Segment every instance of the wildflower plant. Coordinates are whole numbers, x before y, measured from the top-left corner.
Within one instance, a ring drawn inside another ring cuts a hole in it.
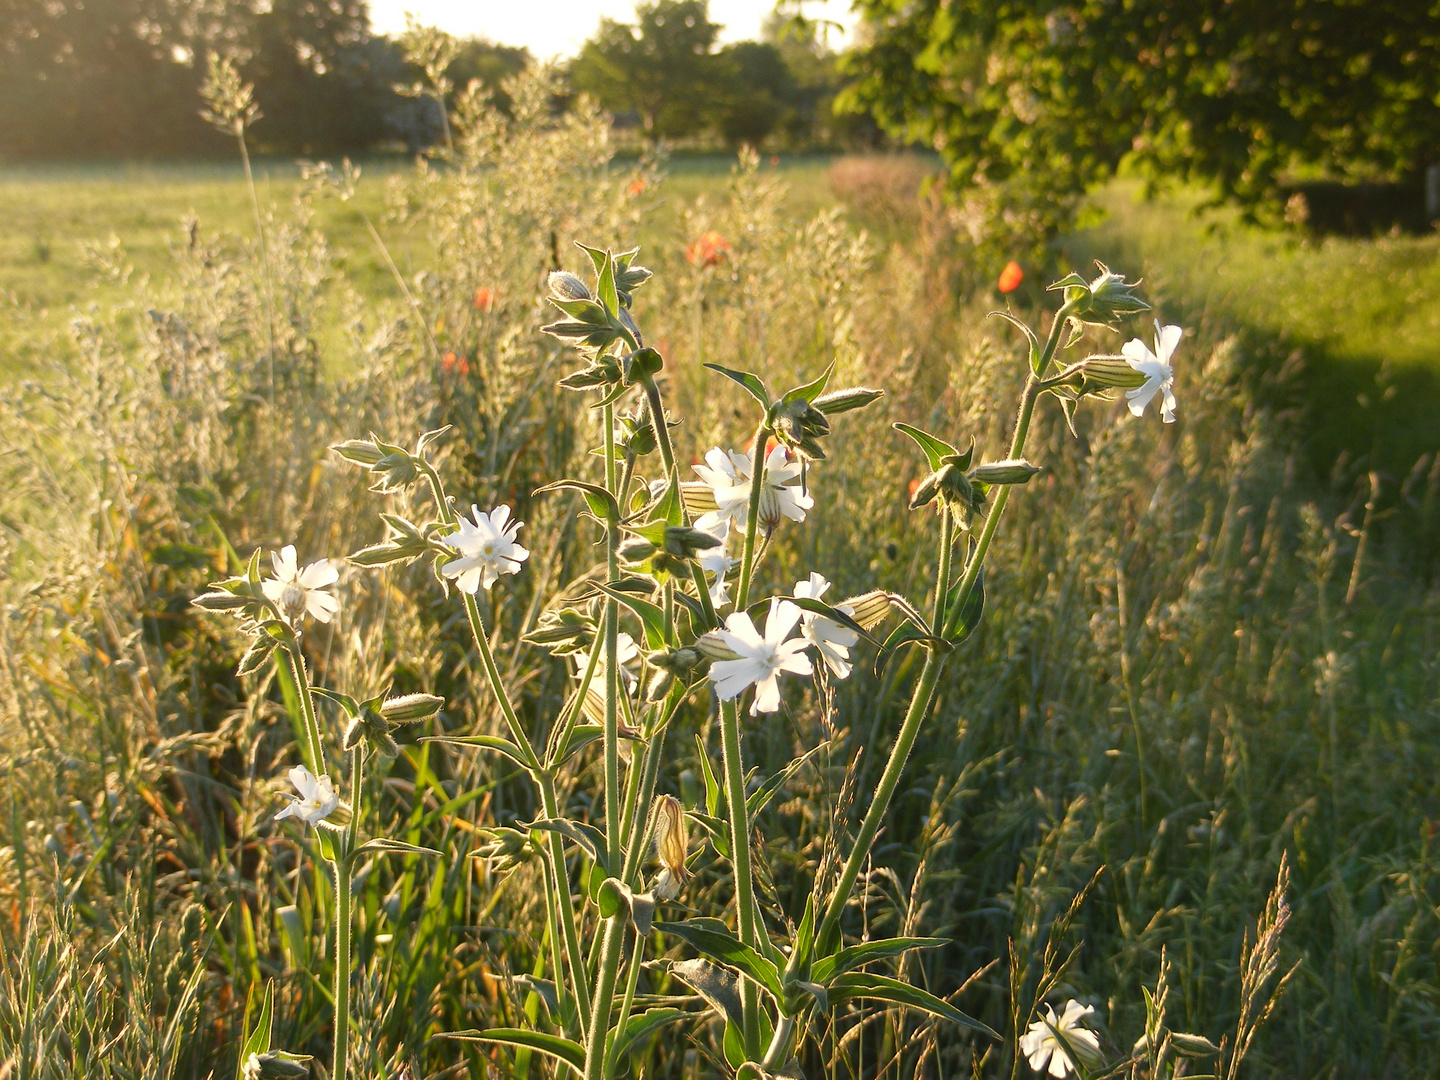
[[[650,276],[637,252],[584,247],[589,273],[553,272],[546,297],[559,316],[543,330],[574,351],[577,361],[558,385],[588,398],[600,443],[594,475],[563,477],[535,491],[536,499],[571,499],[597,531],[602,560],[547,603],[528,641],[569,667],[571,690],[560,713],[534,729],[498,661],[487,616],[530,563],[529,538],[508,503],[462,512],[430,454],[447,431],[425,432],[411,451],[373,436],[332,446],[338,457],[370,473],[377,494],[428,496],[429,521],[382,513],[387,538],[349,556],[357,568],[428,562],[437,588],[460,604],[504,733],[441,733],[425,739],[494,755],[519,769],[533,787],[540,816],[487,830],[473,853],[501,874],[536,860],[544,873],[544,1014],[530,1026],[451,1031],[449,1038],[547,1055],[588,1080],[619,1076],[631,1052],[667,1026],[710,1015],[720,1024],[719,1055],[737,1076],[793,1075],[804,1042],[828,1013],[861,999],[917,1011],[997,1040],[1000,1034],[936,995],[872,967],[945,942],[917,935],[855,940],[846,915],[948,661],[981,621],[985,603],[984,564],[1011,492],[1041,471],[1023,456],[1036,406],[1054,396],[1069,417],[1083,398],[1124,390],[1174,403],[1156,365],[1167,366],[1180,331],[1161,329],[1162,355],[1091,356],[1063,366],[1056,356],[1079,341],[1086,323],[1112,326],[1147,307],[1133,284],[1106,270],[1091,284],[1072,274],[1045,337],[1007,314],[1030,343],[1030,368],[1005,456],[986,461],[975,446],[899,423],[930,469],[914,489],[911,510],[934,507],[939,522],[929,602],[879,590],[836,601],[821,569],[771,592],[762,571],[778,529],[800,529],[824,492],[831,426],[882,397],[879,388],[831,386],[832,369],[776,395],[758,373],[706,365],[754,409],[746,450],[711,448],[690,472],[682,471],[662,387],[668,360],[645,342],[632,305]],[[274,556],[275,578],[261,580],[258,550],[243,574],[217,583],[196,605],[237,616],[250,641],[241,672],[275,662],[297,691],[303,762],[289,771],[297,795],[277,815],[310,826],[318,853],[333,869],[336,953],[334,1078],[344,1078],[350,969],[350,877],[361,853],[435,854],[382,836],[363,840],[365,762],[374,754],[395,755],[395,728],[434,717],[444,701],[428,694],[358,699],[310,684],[301,646],[305,623],[335,615],[338,574],[325,562],[300,568],[293,547]],[[881,664],[901,649],[919,648],[924,658],[880,776],[853,837],[840,830],[828,841],[838,857],[823,866],[793,922],[777,926],[759,901],[768,870],[754,864],[756,816],[776,786],[748,787],[741,717],[760,723],[808,680],[845,680],[867,647]],[[1019,1044],[1036,1068],[1098,1064],[1098,1045],[1073,1007],[1039,1015]],[[705,799],[688,808],[663,788],[678,784],[666,743],[686,715],[717,714],[721,758],[714,768],[700,743]],[[688,904],[693,829],[730,868],[730,911],[697,911]],[[588,802],[569,798],[560,781],[594,760],[599,789]],[[317,696],[339,705],[346,726],[327,739],[316,718]],[[673,1004],[677,983],[692,990],[701,1012]],[[330,777],[336,762],[345,761],[343,784]]]

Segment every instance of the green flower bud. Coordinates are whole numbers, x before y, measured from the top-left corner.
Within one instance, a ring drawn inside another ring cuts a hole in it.
[[[485,859],[490,862],[493,869],[500,873],[507,873],[528,862],[534,852],[528,833],[507,826],[478,830],[485,842],[471,852],[472,856]]]
[[[822,394],[813,401],[815,409],[828,416],[866,407],[885,394],[883,390],[861,387],[855,387]]]
[[[717,631],[710,631],[700,637],[697,641],[695,647],[704,657],[712,661],[740,659],[739,654],[732,650],[719,635]]]
[[[968,477],[972,483],[976,482],[991,485],[1017,485],[1024,484],[1042,469],[1023,459],[1008,459],[1003,461],[980,464],[970,471]]]
[[[874,590],[845,600],[837,606],[842,610],[848,610],[855,621],[867,631],[877,626],[887,618],[893,609],[890,594],[882,590]]]
[[[805,398],[797,396],[783,399],[772,407],[770,418],[770,426],[777,440],[791,450],[803,460],[822,460],[826,456],[819,440],[830,433],[829,421],[823,412]]]
[[[576,275],[567,271],[554,271],[549,276],[547,284],[550,296],[554,299],[570,301],[579,300],[593,300],[594,296],[587,285]]]
[[[1081,380],[1080,393],[1111,389],[1130,389],[1142,386],[1146,380],[1146,376],[1137,370],[1122,356],[1097,355],[1088,357],[1072,369]]]
[[[620,558],[627,563],[642,563],[652,558],[658,550],[654,544],[640,537],[634,537],[622,543],[617,552]]]
[[[1063,288],[1066,303],[1077,303],[1070,316],[1082,322],[1094,325],[1116,326],[1126,317],[1150,310],[1150,305],[1141,298],[1138,290],[1139,282],[1127,282],[1122,275],[1111,272],[1104,264],[1097,261],[1099,275],[1087,284],[1075,273],[1050,288]]]
[[[338,444],[331,445],[329,449],[335,452],[348,461],[368,467],[373,466],[379,462],[385,455],[374,442],[361,440],[348,440]]]
[[[289,1054],[282,1051],[268,1051],[264,1053],[253,1053],[246,1059],[242,1071],[243,1080],[296,1080],[310,1075],[309,1056]]]
[[[435,715],[444,706],[444,699],[438,696],[422,693],[414,693],[384,700],[380,705],[379,712],[384,720],[393,725],[414,723]]]
[[[721,545],[723,541],[710,533],[695,528],[680,526],[666,527],[664,538],[664,547],[667,553],[682,559],[694,559],[700,551],[707,550]]]
[[[561,611],[547,611],[541,615],[536,629],[522,638],[526,642],[546,649],[556,656],[570,655],[587,651],[593,642],[596,629],[595,620],[574,609],[565,609]]]

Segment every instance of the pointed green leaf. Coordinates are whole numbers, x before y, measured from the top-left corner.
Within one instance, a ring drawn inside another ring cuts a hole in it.
[[[891,425],[894,429],[906,435],[916,442],[925,453],[932,471],[939,471],[947,456],[955,456],[959,453],[954,446],[914,426],[898,422]]]
[[[351,717],[358,715],[360,708],[355,699],[347,695],[316,686],[311,686],[312,695],[318,696],[339,705]]]
[[[641,1013],[630,1017],[623,1032],[618,1035],[610,1052],[610,1060],[621,1061],[629,1051],[643,1042],[656,1032],[669,1025],[695,1016],[694,1013],[672,1008],[653,1008]]]
[[[583,1047],[578,1043],[555,1035],[522,1029],[508,1028],[493,1028],[483,1031],[473,1029],[439,1033],[436,1037],[472,1042],[489,1043],[529,1049],[554,1058],[574,1068],[577,1074],[583,1074],[585,1053]]]
[[[705,367],[722,374],[739,384],[749,392],[761,405],[768,412],[772,404],[767,390],[759,377],[751,373],[736,371],[716,364],[706,363]]]
[[[616,600],[628,608],[640,618],[644,631],[647,647],[653,651],[663,649],[666,645],[664,610],[657,605],[605,584],[596,582],[593,587]]]
[[[620,516],[618,505],[614,497],[604,488],[596,485],[573,480],[563,480],[537,488],[533,494],[537,495],[554,491],[567,490],[579,491],[584,498],[591,513],[600,521],[618,521]]]
[[[828,982],[833,976],[840,975],[873,962],[898,956],[912,949],[936,948],[949,944],[948,939],[928,937],[899,937],[868,942],[841,949],[837,954],[814,961],[810,975],[818,982]]]
[[[612,318],[618,318],[620,307],[615,278],[615,270],[613,258],[606,252],[599,273],[597,283],[597,298]]]
[[[655,924],[656,929],[680,938],[704,955],[717,962],[738,970],[767,991],[778,1001],[784,998],[776,965],[724,929],[694,919],[683,923],[660,922]]]
[[[987,1025],[965,1014],[942,999],[920,988],[893,978],[862,972],[853,972],[835,977],[827,988],[831,1004],[837,1006],[858,998],[884,1001],[928,1013],[999,1040],[1000,1035]]]
[[[269,1050],[272,1038],[273,1016],[273,982],[266,981],[258,1017],[242,1047],[237,1070],[237,1080],[243,1080],[243,1065],[250,1055],[264,1053]]]
[[[352,854],[352,858],[368,853],[383,854],[412,854],[436,856],[441,856],[441,852],[432,848],[419,846],[386,838],[375,838],[357,848]]]
[[[787,402],[802,399],[808,402],[812,402],[824,392],[833,373],[834,367],[833,361],[817,379],[787,391],[782,397],[782,401]]]
[[[468,736],[442,735],[421,737],[418,742],[422,743],[437,743],[455,746],[473,746],[495,751],[510,759],[523,768],[530,767],[519,748],[513,742],[501,737],[480,735]]]
[[[983,615],[985,600],[984,566],[979,569],[969,594],[965,599],[963,607],[957,614],[954,609],[959,600],[959,589],[963,581],[963,576],[953,585],[947,601],[947,625],[954,622],[955,630],[947,636],[952,645],[958,645],[967,639],[978,626]]]

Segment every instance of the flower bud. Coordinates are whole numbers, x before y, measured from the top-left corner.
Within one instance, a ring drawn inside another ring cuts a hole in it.
[[[783,399],[772,408],[770,419],[770,426],[777,440],[804,460],[821,460],[826,456],[819,440],[828,435],[830,430],[829,422],[824,413],[808,400],[798,397]]]
[[[984,463],[972,469],[968,475],[969,481],[992,485],[1017,485],[1024,484],[1042,469],[1023,459],[1009,459],[996,462]]]
[[[658,550],[654,544],[641,537],[634,537],[627,540],[620,545],[617,552],[621,560],[630,563],[641,563],[653,557]]]
[[[414,693],[384,700],[379,707],[379,713],[390,724],[410,724],[433,716],[444,706],[444,698],[424,693]]]
[[[574,609],[566,609],[558,612],[548,611],[541,615],[537,628],[522,639],[526,642],[547,649],[554,655],[563,656],[587,651],[593,642],[596,629],[594,620]]]
[[[1146,382],[1146,376],[1137,370],[1122,356],[1097,356],[1088,357],[1073,369],[1082,377],[1082,392],[1104,389],[1128,389],[1140,387]]]
[[[382,493],[398,491],[414,481],[419,475],[419,470],[413,457],[407,452],[397,447],[383,455],[375,465],[371,466],[371,471],[377,474],[377,481],[371,490]]]
[[[884,394],[884,390],[862,387],[855,387],[822,394],[813,401],[815,409],[828,416],[866,407]]]
[[[570,301],[577,300],[590,300],[595,299],[589,288],[578,276],[567,271],[555,271],[550,274],[547,282],[550,296],[555,299]]]
[[[331,445],[329,449],[335,452],[348,461],[368,467],[376,464],[384,457],[384,453],[378,448],[374,442],[361,440],[348,440],[338,444]]]
[[[1087,285],[1074,273],[1052,288],[1063,286],[1066,303],[1078,302],[1070,316],[1080,321],[1094,325],[1116,326],[1125,317],[1150,310],[1150,305],[1140,297],[1138,289],[1139,282],[1127,282],[1122,275],[1111,272],[1104,264],[1096,261],[1100,274]]]
[[[882,590],[874,590],[845,600],[838,606],[839,610],[846,611],[864,629],[868,631],[883,622],[889,615],[892,609],[890,594]]]
[[[709,532],[685,526],[671,526],[666,528],[664,536],[664,548],[670,554],[683,559],[693,559],[702,551],[723,545],[723,541]]]
[[[471,852],[472,856],[487,859],[497,873],[508,873],[528,861],[533,853],[529,833],[504,826],[478,830],[485,842]]]
[[[730,648],[717,631],[710,631],[700,637],[696,642],[695,647],[700,654],[711,661],[738,660],[741,656]]]
[[[207,611],[218,612],[239,612],[255,603],[252,597],[245,595],[239,595],[226,591],[211,591],[196,597],[190,602],[195,606]]]
[[[268,1051],[263,1053],[251,1053],[244,1063],[242,1070],[243,1080],[296,1080],[310,1075],[309,1061],[311,1056],[289,1054],[282,1051]]]

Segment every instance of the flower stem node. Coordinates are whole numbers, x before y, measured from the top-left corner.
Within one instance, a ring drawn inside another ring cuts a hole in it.
[[[1139,282],[1127,282],[1122,275],[1114,273],[1104,264],[1097,261],[1098,275],[1088,283],[1078,274],[1074,273],[1049,286],[1049,290],[1062,290],[1065,302],[1073,306],[1070,312],[1071,317],[1085,324],[1118,327],[1125,318],[1150,310],[1150,306],[1139,294]]]
[[[478,830],[484,843],[472,850],[471,856],[489,861],[492,870],[502,874],[508,873],[529,861],[534,853],[530,832],[502,826]]]

